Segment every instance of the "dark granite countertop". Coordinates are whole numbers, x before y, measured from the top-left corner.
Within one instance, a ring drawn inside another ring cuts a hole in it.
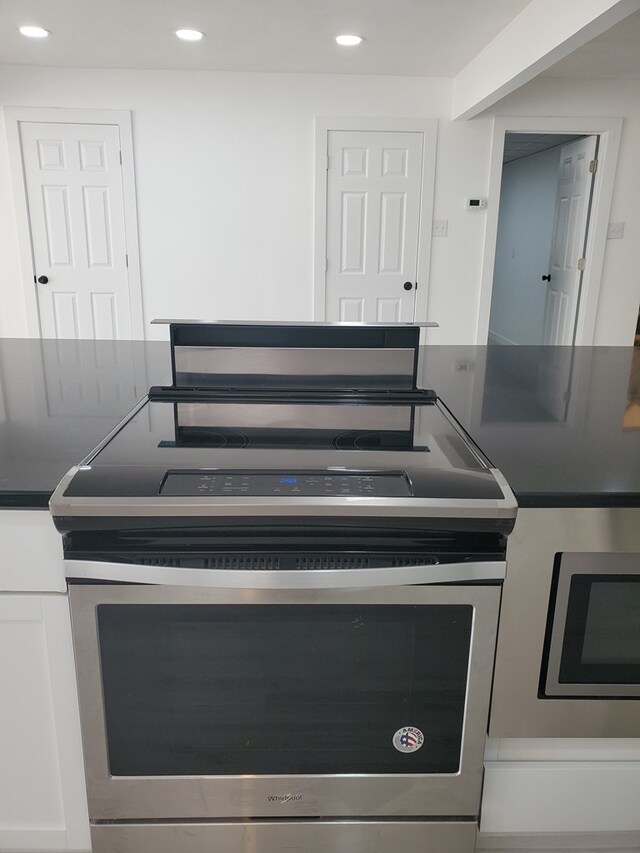
[[[522,506],[640,506],[640,349],[629,347],[538,347],[516,346],[456,347],[423,347],[423,383],[436,389],[449,408],[494,465],[503,472]]]
[[[640,506],[640,360],[631,348],[506,347],[436,346],[421,348],[421,385],[435,390],[496,467],[501,469],[523,506]],[[161,342],[72,341],[0,339],[0,507],[44,507],[63,473],[87,455],[147,391],[150,385],[170,382],[169,346]]]
[[[22,339],[0,339],[0,507],[11,508],[47,507],[50,496],[64,473],[84,458],[146,393],[150,385],[171,382],[169,347],[165,342],[86,341]]]

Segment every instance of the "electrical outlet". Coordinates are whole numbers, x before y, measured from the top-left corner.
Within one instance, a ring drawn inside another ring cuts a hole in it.
[[[448,233],[448,220],[434,220],[433,225],[432,232],[433,236],[437,236],[446,237]]]
[[[607,237],[609,239],[622,239],[624,234],[625,222],[611,222],[608,224]]]

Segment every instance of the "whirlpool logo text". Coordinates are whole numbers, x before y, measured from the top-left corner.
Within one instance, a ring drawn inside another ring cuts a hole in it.
[[[303,794],[288,794],[284,795],[271,795],[267,796],[268,802],[274,802],[284,804],[284,803],[301,801],[303,798]]]

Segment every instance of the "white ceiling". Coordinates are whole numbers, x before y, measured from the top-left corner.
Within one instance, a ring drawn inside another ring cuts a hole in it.
[[[1,0],[0,5],[0,60],[4,63],[76,67],[292,72],[417,76],[453,76],[528,4],[529,0],[181,0]],[[180,43],[173,31],[181,26],[203,30],[208,36],[200,43]],[[25,39],[16,32],[21,24],[37,24],[52,32],[46,40]],[[333,38],[342,32],[362,35],[367,40],[359,48],[339,48]]]
[[[636,12],[550,68],[543,76],[562,78],[601,78],[624,79],[640,79],[640,12]]]
[[[505,136],[503,159],[503,163],[508,163],[581,138],[581,135],[559,134],[541,134],[508,132]]]

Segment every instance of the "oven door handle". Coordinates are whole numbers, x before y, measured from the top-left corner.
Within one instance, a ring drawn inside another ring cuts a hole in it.
[[[177,568],[113,562],[78,560],[65,560],[65,572],[67,579],[96,580],[142,584],[231,589],[346,589],[412,585],[468,583],[504,580],[506,572],[506,561],[487,561],[417,565],[413,566],[352,569],[305,570],[246,570]]]

